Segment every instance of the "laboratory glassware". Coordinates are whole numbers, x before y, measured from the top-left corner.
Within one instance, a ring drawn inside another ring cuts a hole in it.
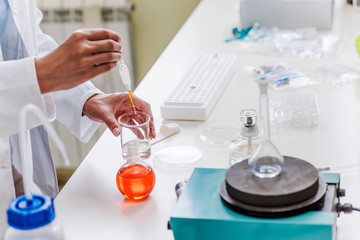
[[[246,109],[241,111],[240,116],[241,126],[240,130],[239,137],[232,142],[229,147],[230,157],[230,166],[245,159],[249,159],[252,155],[260,143],[259,132],[257,124],[257,115],[256,110],[252,109]]]
[[[123,83],[128,92],[131,103],[135,114],[137,114],[137,113],[133,100],[131,90],[131,80],[129,70],[124,61],[122,60],[121,59],[118,63],[119,67],[119,73]]]
[[[140,159],[144,160],[149,158],[151,154],[151,146],[150,142],[149,133],[150,129],[149,128],[150,116],[146,113],[137,111],[137,115],[133,112],[126,113],[120,116],[119,121],[121,133],[120,138],[121,139],[122,155],[124,159],[128,159],[129,155],[128,150],[128,146],[129,142],[133,142],[133,141],[137,142],[138,150]]]
[[[20,240],[24,239],[31,240],[64,240],[64,235],[62,227],[57,222],[55,219],[55,213],[53,201],[52,197],[41,195],[32,195],[30,189],[32,162],[32,157],[28,149],[28,142],[30,138],[29,132],[25,127],[27,113],[31,112],[37,116],[40,120],[62,155],[65,161],[65,165],[69,165],[69,161],[63,144],[50,124],[47,119],[38,107],[32,104],[27,104],[22,109],[20,113],[20,131],[21,163],[23,170],[24,187],[25,195],[20,196],[12,200],[7,211],[8,222],[9,226],[5,234],[5,240]]]
[[[201,150],[192,146],[180,145],[178,146],[172,146],[163,148],[157,152],[155,154],[153,158],[154,165],[158,168],[163,170],[176,171],[181,171],[187,169],[192,168],[196,166],[201,162],[203,158],[203,154]]]
[[[237,138],[239,133],[240,129],[237,122],[235,121],[226,121],[223,120],[219,121],[213,121],[207,122],[203,124],[198,127],[198,134],[200,139],[204,142],[214,145],[225,145],[230,144],[233,140]]]
[[[251,170],[257,177],[264,178],[273,178],[281,173],[284,161],[283,157],[275,146],[270,140],[269,117],[268,94],[268,81],[259,78],[257,81],[260,91],[260,124],[261,126],[260,133],[262,140],[258,147],[248,161],[249,166]]]
[[[144,161],[139,158],[138,145],[139,143],[136,141],[129,141],[127,147],[128,151],[128,155],[127,162],[123,165],[121,167],[117,173],[116,178],[116,183],[119,190],[126,199],[133,200],[140,200],[146,198],[152,191],[154,187],[155,183],[155,175],[153,169]]]

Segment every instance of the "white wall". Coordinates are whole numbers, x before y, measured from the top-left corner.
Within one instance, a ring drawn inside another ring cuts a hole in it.
[[[134,7],[134,11],[131,12],[131,16],[134,30],[134,36],[135,56],[138,80],[142,80],[145,75],[178,31],[200,1],[201,0],[133,0]],[[227,0],[218,0],[222,2]]]

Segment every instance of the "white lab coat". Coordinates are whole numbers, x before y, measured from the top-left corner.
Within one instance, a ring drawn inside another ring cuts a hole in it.
[[[86,100],[91,96],[100,91],[93,86],[90,82],[83,84],[70,90],[55,92],[51,94],[41,95],[37,81],[34,59],[34,57],[44,55],[52,50],[57,46],[54,40],[42,33],[39,26],[42,16],[41,12],[36,8],[36,0],[8,0],[14,20],[25,45],[29,57],[19,60],[2,62],[1,47],[0,50],[0,238],[1,240],[7,227],[6,218],[6,210],[11,200],[14,196],[14,191],[11,164],[9,137],[10,136],[19,132],[18,119],[20,109],[27,103],[32,103],[36,105],[45,112],[50,120],[56,118],[61,122],[79,139],[83,141],[88,141],[99,125],[82,115],[83,106]],[[49,159],[46,159],[47,154],[39,154],[38,158],[34,160],[34,168],[41,168],[41,166],[51,167],[51,169],[43,169],[43,176],[41,176],[41,171],[35,175],[46,183],[48,177],[54,178],[55,172],[52,162],[48,164]],[[33,152],[41,152],[41,149],[36,148],[37,141],[47,143],[47,139],[41,139],[42,135],[38,135],[31,136]],[[29,117],[27,123],[27,128],[30,129],[40,125],[40,122],[34,117]],[[57,185],[52,187],[57,190]]]

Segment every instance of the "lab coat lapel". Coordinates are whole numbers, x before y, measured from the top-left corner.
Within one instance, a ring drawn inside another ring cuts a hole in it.
[[[30,56],[36,56],[37,51],[36,42],[36,5],[35,0],[8,0],[16,26],[22,38],[27,51]]]

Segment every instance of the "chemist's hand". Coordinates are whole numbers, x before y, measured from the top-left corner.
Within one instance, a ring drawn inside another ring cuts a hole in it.
[[[121,57],[121,37],[116,33],[112,31],[104,29],[83,29],[75,32],[57,48],[53,51],[45,56],[36,58],[35,63],[38,82],[41,93],[44,93],[72,88],[98,75],[106,72],[114,68]]]
[[[120,126],[117,120],[123,113],[133,112],[133,108],[130,101],[129,97],[127,93],[114,93],[112,94],[103,94],[95,95],[89,98],[84,105],[83,112],[89,118],[94,121],[100,122],[104,122],[107,126],[112,132],[114,136],[119,136],[120,132]],[[155,133],[154,122],[152,114],[150,105],[148,103],[133,95],[132,95],[135,107],[137,111],[145,112],[151,117],[149,125],[150,129],[150,138],[155,138]]]

